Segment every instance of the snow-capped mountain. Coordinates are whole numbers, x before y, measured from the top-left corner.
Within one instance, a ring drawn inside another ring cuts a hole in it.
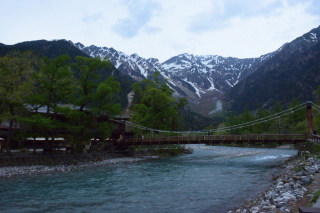
[[[241,80],[253,72],[262,63],[273,55],[273,53],[256,58],[241,59],[230,57],[225,57],[214,55],[198,56],[187,54],[183,54],[173,57],[161,64],[164,70],[168,73],[177,78],[177,77],[190,85],[194,88],[195,92],[199,98],[203,95],[211,91],[215,91],[223,94],[226,90],[235,85]],[[183,81],[179,83],[183,86]]]
[[[213,93],[217,96],[223,94],[226,90],[235,85],[241,80],[249,75],[265,61],[274,55],[274,53],[270,53],[257,58],[240,59],[231,57],[225,57],[214,55],[199,56],[187,54],[187,53],[175,56],[164,62],[160,63],[158,59],[152,58],[146,59],[141,57],[136,54],[128,55],[112,48],[102,47],[98,47],[93,45],[86,47],[80,43],[76,43],[75,46],[92,57],[108,58],[115,67],[125,74],[127,74],[137,80],[141,80],[145,78],[149,78],[153,75],[155,71],[159,71],[162,77],[167,80],[168,85],[174,90],[176,95],[183,96],[191,100],[199,100],[204,94]]]
[[[176,95],[186,97],[191,101],[198,102],[208,98],[211,100],[215,97],[219,97],[252,74],[266,63],[276,56],[280,56],[281,60],[284,60],[296,51],[302,48],[308,48],[312,46],[320,40],[320,29],[318,27],[289,43],[285,44],[276,51],[263,55],[257,58],[250,58],[242,59],[231,57],[225,57],[214,55],[199,56],[185,53],[173,57],[162,63],[157,59],[153,58],[145,59],[136,54],[128,55],[112,48],[102,47],[98,47],[93,45],[86,47],[80,43],[73,44],[84,52],[92,57],[108,58],[115,67],[125,74],[129,75],[135,79],[139,80],[152,77],[155,71],[159,71],[164,79],[167,79],[167,84],[174,90]]]
[[[80,43],[77,43],[74,45],[84,52],[92,57],[107,58],[110,60],[113,65],[123,73],[129,75],[137,80],[148,78],[148,75],[155,72],[154,67],[158,61],[157,59],[149,59],[147,60],[141,57],[136,54],[128,55],[122,52],[116,50],[112,48],[102,47],[98,47],[93,45],[86,47]]]
[[[259,106],[266,108],[270,108],[277,102],[286,107],[293,99],[303,102],[315,99],[314,92],[320,85],[320,77],[319,73],[320,67],[320,26],[288,43],[269,60],[264,63],[251,75],[244,79],[224,94],[222,98],[224,106],[234,111],[242,112],[247,105],[249,109],[255,109]]]

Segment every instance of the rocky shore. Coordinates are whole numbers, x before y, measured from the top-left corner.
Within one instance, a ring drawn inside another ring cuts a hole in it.
[[[153,159],[158,157],[156,156],[149,156],[147,157],[124,157],[114,158],[106,157],[105,159],[101,159],[98,161],[83,162],[79,162],[75,164],[65,165],[45,165],[23,166],[16,166],[4,167],[0,167],[0,178],[9,178],[25,176],[34,176],[46,174],[50,173],[67,172],[82,168],[89,167],[108,165],[112,165],[124,163],[130,163],[139,161]]]
[[[74,155],[63,152],[62,151],[49,154],[26,152],[13,153],[12,155],[7,155],[0,151],[0,178],[8,178],[20,176],[32,176],[49,173],[66,172],[85,167],[90,167],[104,165],[109,165],[123,163],[127,163],[158,158],[164,156],[173,156],[183,154],[188,154],[192,153],[192,149],[187,149],[183,147],[178,149],[175,146],[175,149],[168,149],[148,150],[147,148],[136,151],[125,153],[120,152],[118,153],[107,153],[101,152],[85,153]]]
[[[237,209],[227,212],[230,213],[253,213],[290,212],[296,212],[297,204],[305,196],[308,191],[308,186],[314,179],[316,173],[319,173],[320,164],[320,160],[313,156],[309,156],[309,153],[306,153],[305,157],[298,158],[292,159],[286,162],[280,169],[281,173],[274,177],[274,181],[271,186],[267,188],[265,192],[261,193],[258,197],[246,203]]]

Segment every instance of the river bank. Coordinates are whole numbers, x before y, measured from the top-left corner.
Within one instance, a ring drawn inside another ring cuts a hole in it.
[[[63,172],[68,172],[85,167],[91,167],[103,165],[109,165],[125,163],[129,163],[146,160],[155,159],[161,157],[173,156],[192,153],[192,150],[188,149],[159,149],[149,150],[144,148],[138,150],[127,152],[120,152],[112,153],[102,152],[84,153],[73,155],[75,154],[68,154],[64,151],[56,151],[50,154],[44,154],[41,152],[16,152],[11,155],[6,155],[6,153],[0,153],[0,178],[6,178],[22,176],[33,176],[50,173]]]
[[[49,156],[51,157],[46,156],[41,159],[37,158],[36,162],[47,163],[44,165],[40,165],[18,166],[12,166],[0,167],[0,178],[9,178],[27,176],[35,176],[52,173],[66,172],[70,172],[79,169],[89,167],[108,165],[114,165],[124,163],[131,163],[139,161],[154,159],[158,158],[158,156],[149,156],[131,157],[119,156],[121,155],[115,156],[103,156],[97,155],[99,156],[88,156],[84,159],[78,156],[74,157],[74,156],[57,159],[54,159],[54,156]],[[77,159],[80,158],[81,160]]]
[[[262,193],[260,194],[254,199],[247,202],[238,208],[228,212],[229,213],[246,213],[253,212],[251,213],[278,212],[297,212],[300,205],[301,206],[312,206],[311,199],[314,197],[315,189],[309,187],[315,178],[319,179],[320,160],[314,156],[310,156],[308,152],[304,157],[296,157],[289,160],[281,166],[279,174],[275,174],[273,183]]]
[[[113,161],[115,165],[104,165],[113,163],[106,161],[100,166],[90,166],[83,168],[71,165],[71,167],[52,167],[60,170],[51,172],[47,174],[37,173],[33,176],[10,178],[4,178],[0,179],[1,190],[0,195],[3,199],[3,204],[0,208],[0,211],[7,212],[39,211],[46,212],[58,211],[91,212],[178,212],[226,212],[239,206],[247,199],[253,199],[271,183],[271,173],[283,164],[284,160],[296,154],[296,150],[282,149],[263,149],[247,148],[213,147],[201,145],[193,145],[189,147],[195,151],[190,155],[181,155],[174,157],[161,157],[154,160],[148,160],[140,161],[139,156],[136,163],[126,163],[136,159],[128,159],[124,158],[120,163]],[[38,166],[32,169],[37,170]]]

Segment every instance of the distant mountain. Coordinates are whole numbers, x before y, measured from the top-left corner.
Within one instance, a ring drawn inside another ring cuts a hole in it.
[[[271,58],[262,65],[252,74],[227,91],[223,98],[229,109],[236,111],[242,111],[246,105],[251,109],[256,109],[259,105],[265,108],[271,107],[276,101],[280,102],[283,105],[287,105],[292,98],[296,98],[302,101],[313,100],[313,91],[320,86],[320,26],[287,44]]]
[[[111,70],[102,72],[102,80],[111,73],[122,81],[122,85],[129,85],[133,82],[132,78],[139,81],[146,78],[151,78],[156,71],[160,71],[161,77],[174,91],[174,95],[188,98],[194,110],[207,116],[211,112],[216,112],[217,107],[241,112],[247,104],[250,109],[256,109],[259,105],[267,108],[271,106],[277,101],[285,105],[293,98],[297,98],[303,101],[313,99],[312,93],[320,84],[320,45],[320,27],[318,27],[291,42],[284,45],[276,51],[254,58],[243,59],[213,55],[200,56],[185,53],[173,57],[162,63],[157,59],[153,58],[146,59],[136,54],[128,55],[112,48],[92,46],[86,46],[80,43],[75,43],[65,40],[46,41],[44,40],[24,42],[13,45],[5,45],[0,43],[0,56],[10,51],[18,50],[22,51],[31,50],[36,54],[41,56],[54,57],[63,54],[68,54],[74,58],[76,55],[104,58],[108,58],[114,66]],[[124,98],[130,87],[126,86],[121,97]]]
[[[34,41],[28,41],[20,43],[14,45],[10,45],[0,44],[0,57],[10,52],[15,51],[20,51],[22,52],[27,51],[31,51],[35,55],[41,57],[45,56],[49,58],[53,58],[65,54],[69,55],[74,60],[76,56],[91,57],[85,53],[75,46],[72,42],[65,40],[55,40],[51,41],[43,40],[38,40]],[[101,77],[99,81],[105,80],[108,76],[113,75],[115,79],[120,82],[121,90],[118,101],[124,108],[127,104],[127,95],[131,88],[131,86],[135,81],[130,76],[122,74],[119,70],[114,67],[110,67],[112,68],[108,68],[98,71]]]
[[[270,53],[257,58],[240,59],[236,58],[213,55],[202,56],[198,56],[187,54],[183,54],[175,56],[164,62],[160,63],[158,59],[153,58],[145,59],[136,54],[128,55],[112,48],[102,47],[98,47],[93,45],[86,47],[80,43],[75,43],[75,46],[92,57],[107,58],[111,61],[114,66],[119,69],[122,73],[127,74],[137,80],[141,80],[147,78],[151,78],[155,71],[160,71],[162,78],[167,80],[167,84],[174,90],[176,95],[179,96],[186,97],[193,102],[197,102],[210,94],[214,97],[219,97],[228,89],[232,87],[255,71],[255,70],[267,60],[271,58],[275,53]]]
[[[45,56],[51,58],[52,58],[56,57],[60,55],[67,54],[71,56],[73,58],[76,56],[81,56],[88,57],[88,55],[82,51],[81,51],[73,45],[69,41],[65,40],[55,40],[51,41],[43,40],[37,40],[35,41],[29,41],[18,43],[13,45],[9,45],[1,44],[0,42],[0,55],[4,55],[9,52],[12,51],[19,51],[23,52],[29,50],[31,50],[33,53],[42,57]]]

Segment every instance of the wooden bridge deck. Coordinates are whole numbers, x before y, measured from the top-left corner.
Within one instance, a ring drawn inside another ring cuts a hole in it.
[[[122,140],[105,140],[107,142],[119,145],[148,145],[171,144],[223,144],[275,144],[279,144],[279,145],[288,143],[292,144],[303,143],[309,140],[312,142],[320,143],[320,135],[300,134],[288,134],[284,135],[280,134],[267,134],[265,135],[224,135],[202,136],[181,136],[173,137],[165,136],[141,138],[125,138]],[[42,138],[36,140],[36,141],[29,137],[24,143],[24,147],[31,148],[43,148],[44,144],[44,139]],[[50,141],[51,145],[58,148],[65,147],[69,143],[62,138],[60,138],[53,141]]]
[[[285,135],[279,134],[270,134],[266,135],[224,135],[202,136],[189,136],[171,137],[165,136],[167,137],[150,137],[142,139],[143,138],[132,138],[126,139],[119,141],[109,141],[113,143],[118,143],[130,145],[147,145],[168,144],[212,144],[229,143],[229,144],[233,143],[237,144],[246,143],[275,143],[279,144],[290,143],[299,143],[304,142],[308,139],[312,138],[312,136],[305,134],[289,134]]]

